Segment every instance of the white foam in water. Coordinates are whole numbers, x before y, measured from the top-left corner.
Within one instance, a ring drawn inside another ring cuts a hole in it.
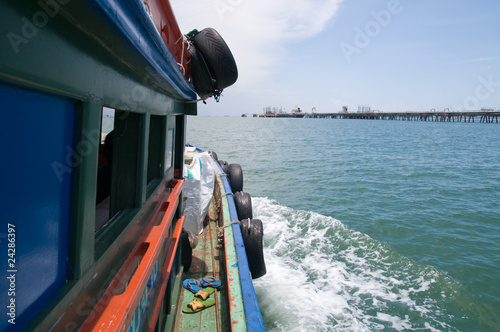
[[[427,295],[436,280],[436,271],[427,267],[415,268],[410,260],[398,255],[386,246],[361,233],[350,230],[338,220],[311,212],[293,210],[266,198],[253,198],[254,217],[262,220],[264,225],[264,253],[268,274],[254,282],[267,331],[366,331],[390,329],[395,330],[449,330],[449,326],[436,309],[436,301]],[[416,271],[419,275],[411,275]]]

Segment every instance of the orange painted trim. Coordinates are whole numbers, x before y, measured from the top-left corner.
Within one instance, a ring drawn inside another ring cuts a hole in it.
[[[163,267],[163,271],[160,282],[160,288],[152,318],[149,327],[148,331],[153,332],[155,329],[156,325],[160,311],[163,298],[165,294],[167,285],[175,258],[182,231],[183,226],[185,219],[185,215],[183,215],[181,219],[178,220],[176,227],[174,231],[173,238],[170,244],[165,260]]]
[[[167,238],[171,224],[179,203],[179,196],[181,192],[183,184],[183,180],[176,180],[173,181],[174,187],[167,200],[168,206],[160,224],[152,227],[144,241],[139,241],[134,248],[123,266],[115,277],[106,291],[85,321],[81,328],[81,331],[126,331],[134,315],[159,256]],[[122,278],[129,269],[134,257],[142,256],[140,263],[122,294],[114,295],[113,291],[124,284]]]

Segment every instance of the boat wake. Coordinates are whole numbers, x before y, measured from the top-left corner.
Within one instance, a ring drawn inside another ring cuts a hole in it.
[[[443,272],[432,267],[421,265],[399,254],[389,246],[377,241],[362,233],[350,229],[338,220],[312,212],[295,210],[281,205],[267,198],[253,198],[254,217],[264,220],[264,248],[268,275],[254,281],[265,325],[267,331],[350,331],[395,330],[456,331],[456,323],[467,319],[456,304],[463,295],[462,286]]]

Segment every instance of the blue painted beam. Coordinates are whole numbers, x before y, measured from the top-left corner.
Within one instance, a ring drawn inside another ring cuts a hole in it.
[[[247,323],[247,331],[265,331],[260,309],[253,284],[250,270],[249,269],[248,262],[241,232],[240,225],[236,223],[232,225],[235,246],[238,262],[238,266],[240,277],[240,282],[242,291],[242,295]],[[223,181],[225,190],[228,194],[227,197],[229,206],[231,221],[238,221],[237,211],[232,193],[232,189],[225,175],[220,176]]]
[[[137,54],[143,58],[151,68],[148,74],[156,77],[165,82],[165,86],[175,90],[178,96],[185,100],[196,100],[196,94],[193,88],[185,79],[177,63],[167,48],[145,9],[142,1],[134,0],[84,0],[131,48],[136,50]]]

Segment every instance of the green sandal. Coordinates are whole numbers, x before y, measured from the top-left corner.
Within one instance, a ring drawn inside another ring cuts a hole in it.
[[[205,289],[201,290],[198,291],[194,296],[199,299],[204,300],[208,299],[210,295],[214,293],[215,289],[211,287],[206,287]]]
[[[187,313],[196,313],[214,305],[215,305],[215,301],[214,299],[210,299],[204,300],[195,299],[187,305],[182,311],[182,312]]]

